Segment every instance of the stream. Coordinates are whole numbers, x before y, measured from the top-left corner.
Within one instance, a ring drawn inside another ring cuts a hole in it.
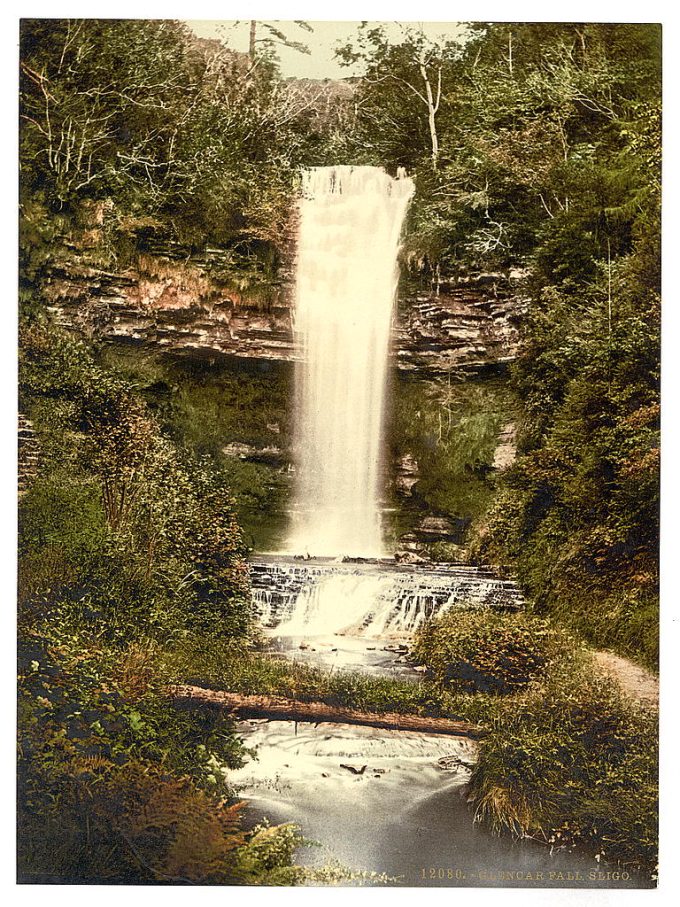
[[[260,719],[238,722],[246,746],[256,748],[257,758],[229,776],[231,782],[248,802],[247,819],[250,828],[264,820],[274,823],[295,822],[312,845],[299,848],[296,863],[316,868],[336,861],[356,872],[383,874],[389,878],[364,878],[349,884],[444,887],[653,887],[645,879],[577,852],[550,848],[530,840],[515,841],[508,835],[497,837],[475,822],[466,797],[466,786],[476,755],[476,743],[466,738],[329,723],[318,724]],[[420,681],[420,677],[403,656],[404,643],[352,635],[280,636],[272,629],[267,634],[279,656],[330,669],[358,671]]]

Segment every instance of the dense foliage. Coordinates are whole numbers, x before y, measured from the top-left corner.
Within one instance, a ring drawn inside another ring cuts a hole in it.
[[[229,50],[221,42],[198,39],[181,23],[158,20],[51,20],[23,20],[21,36],[21,200],[26,229],[34,233],[46,230],[43,210],[61,214],[62,227],[99,203],[106,205],[107,238],[113,259],[118,261],[131,243],[142,248],[157,235],[183,243],[189,249],[217,242],[226,252],[227,274],[235,284],[251,287],[274,280],[288,230],[291,192],[299,165],[322,157],[321,139],[331,142],[342,121],[343,109],[323,83],[289,83],[280,78],[273,53],[264,51],[255,59]]]
[[[20,514],[21,606],[29,618],[49,618],[58,603],[87,618],[109,638],[133,638],[140,624],[170,637],[184,626],[217,625],[221,633],[244,636],[250,627],[249,585],[242,542],[228,492],[211,471],[208,463],[182,454],[159,431],[153,417],[125,381],[97,367],[84,344],[36,321],[22,330],[20,388],[22,406],[40,431],[43,465],[41,475],[22,501]]]
[[[20,727],[19,878],[25,882],[228,882],[294,881],[289,854],[267,865],[267,854],[257,854],[261,833],[247,834],[241,829],[241,804],[228,802],[223,770],[242,764],[244,753],[229,724],[205,712],[179,713],[168,707],[159,687],[159,677],[151,644],[131,644],[116,653],[81,637],[69,637],[56,627],[49,640],[29,638],[20,648],[19,723]],[[278,842],[272,840],[269,855],[275,854]],[[283,829],[284,841],[291,833]]]
[[[432,41],[410,26],[394,41],[381,28],[365,24],[341,55],[365,65],[365,76],[342,84],[282,79],[271,50],[238,54],[166,20],[24,20],[21,37],[21,408],[33,422],[40,442],[40,469],[20,501],[19,650],[20,877],[25,881],[207,882],[288,883],[303,880],[290,861],[300,836],[292,827],[244,830],[224,772],[248,757],[231,724],[202,711],[174,711],[162,697],[167,682],[193,680],[245,692],[267,692],[385,711],[400,710],[477,720],[488,728],[470,790],[479,818],[553,844],[581,844],[650,871],[654,867],[656,826],[656,731],[654,715],[638,710],[594,675],[586,656],[558,659],[557,648],[575,648],[555,622],[654,666],[657,654],[660,257],[660,33],[656,25],[474,24],[461,29],[460,40]],[[122,356],[100,357],[49,321],[45,288],[65,261],[172,280],[183,260],[200,253],[206,272],[181,264],[188,290],[214,277],[242,302],[264,299],[281,283],[298,168],[342,161],[408,168],[417,186],[404,244],[403,271],[408,286],[436,290],[468,272],[510,273],[523,301],[520,356],[511,372],[512,404],[500,383],[398,382],[389,441],[394,457],[415,456],[422,471],[413,506],[475,522],[474,558],[514,564],[539,617],[470,616],[427,626],[416,650],[433,675],[420,684],[327,673],[257,657],[247,647],[254,634],[243,541],[235,513],[260,540],[256,514],[282,509],[286,489],[269,465],[224,457],[223,441],[286,447],[286,382],[281,375],[236,376],[220,366],[125,362]],[[501,478],[490,475],[495,438],[510,409],[519,426],[517,462]]]
[[[459,541],[463,542],[471,524],[485,513],[492,500],[497,483],[492,465],[500,429],[513,417],[514,402],[503,380],[469,378],[465,380],[438,379],[407,375],[398,377],[393,381],[387,439],[393,463],[403,462],[405,458],[416,465],[415,484],[408,495],[395,495],[393,532],[397,536],[418,523],[424,514],[433,513],[444,516],[459,529]],[[429,552],[443,560],[460,560],[464,547],[444,542],[430,543]]]
[[[244,550],[230,498],[209,464],[179,451],[160,431],[148,409],[125,380],[97,366],[84,344],[36,320],[22,328],[20,387],[22,409],[31,415],[41,441],[40,473],[20,501],[19,648],[19,876],[24,881],[138,881],[292,883],[299,877],[289,864],[300,837],[290,828],[242,831],[239,805],[231,801],[225,771],[241,764],[247,755],[230,722],[201,711],[176,712],[163,695],[168,676],[162,650],[192,633],[218,637],[231,646],[243,645],[253,627]]]
[[[575,648],[575,642],[546,621],[528,615],[500,614],[472,611],[463,612],[451,611],[419,628],[413,651],[417,660],[427,667],[430,675],[442,685],[464,690],[490,692],[503,694],[520,690],[532,681],[542,678],[547,674],[553,662],[567,650]]]
[[[652,874],[656,870],[658,831],[658,732],[656,715],[621,698],[611,681],[581,668],[568,658],[543,683],[512,699],[496,716],[472,774],[471,791],[477,817],[495,828],[533,837],[553,846],[582,846],[604,859],[616,857],[626,867],[642,867]]]
[[[282,543],[287,524],[286,508],[290,490],[288,467],[291,413],[288,401],[292,390],[290,370],[287,363],[196,359],[156,355],[137,349],[106,348],[99,353],[105,364],[123,374],[142,395],[163,428],[176,443],[210,459],[213,471],[233,496],[237,517],[247,546],[256,550],[276,550]]]
[[[479,522],[476,555],[485,560],[515,561],[520,578],[540,610],[553,613],[598,644],[612,646],[655,665],[657,654],[660,266],[660,28],[652,25],[547,24],[471,25],[466,44],[431,42],[416,30],[406,28],[400,44],[388,41],[383,29],[366,25],[345,53],[347,60],[363,59],[369,70],[357,89],[357,123],[347,143],[372,162],[413,169],[417,187],[406,244],[406,260],[412,270],[436,281],[477,268],[523,272],[522,294],[528,307],[520,327],[523,345],[511,379],[520,404],[519,457],[487,521]]]

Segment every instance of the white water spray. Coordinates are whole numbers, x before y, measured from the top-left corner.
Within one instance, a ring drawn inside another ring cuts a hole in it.
[[[379,472],[385,386],[392,309],[398,277],[397,256],[402,225],[415,186],[402,172],[395,180],[379,168],[338,166],[311,169],[304,174],[300,210],[294,330],[301,357],[296,370],[295,446],[297,469],[291,533],[286,548],[293,553],[325,556],[348,555],[379,558],[383,553],[379,505],[380,489]]]

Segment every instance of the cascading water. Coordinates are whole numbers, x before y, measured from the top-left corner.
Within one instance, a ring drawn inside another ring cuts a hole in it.
[[[377,557],[383,555],[379,502],[380,445],[391,317],[398,276],[397,256],[402,225],[415,186],[402,172],[394,180],[379,167],[318,167],[304,172],[300,213],[294,328],[301,355],[296,372],[295,446],[297,471],[293,507],[293,521],[286,549],[296,555]]]
[[[264,627],[278,638],[279,655],[321,666],[387,676],[419,678],[425,667],[409,664],[409,637],[426,620],[451,608],[522,609],[523,599],[515,584],[484,568],[450,564],[411,566],[369,559],[383,554],[379,509],[379,450],[391,311],[396,285],[396,261],[401,225],[414,187],[408,179],[393,180],[377,168],[335,167],[314,169],[305,175],[300,228],[295,328],[302,352],[297,372],[295,520],[287,546],[293,556],[264,556],[251,563],[253,601]],[[545,847],[499,841],[472,828],[463,792],[477,754],[472,742],[447,736],[342,724],[258,719],[239,729],[258,752],[258,759],[228,777],[264,818],[300,825],[307,836],[327,845],[341,863],[366,870],[369,878],[415,879],[419,885],[485,885],[489,866],[513,866],[512,878],[584,878],[595,867],[572,855],[557,863]],[[325,849],[319,849],[319,864],[327,862]],[[451,870],[452,857],[466,872]]]
[[[294,323],[299,359],[296,366],[295,439],[296,476],[290,532],[286,548],[293,558],[252,566],[254,600],[264,625],[283,637],[348,633],[371,637],[399,633],[412,634],[425,619],[451,606],[518,607],[516,590],[501,580],[466,567],[402,572],[396,564],[339,564],[340,558],[371,559],[384,557],[380,515],[380,449],[391,319],[398,278],[397,258],[402,226],[415,187],[402,170],[395,180],[380,168],[339,166],[310,169],[304,173],[300,206]],[[322,564],[322,558],[336,558],[336,564]]]
[[[344,633],[374,638],[387,634],[412,634],[423,621],[452,608],[490,608],[513,611],[523,607],[523,597],[513,581],[500,578],[488,570],[471,566],[453,565],[412,568],[379,564],[341,564],[277,559],[253,564],[251,568],[253,598],[264,626],[273,629],[278,636],[318,635]]]

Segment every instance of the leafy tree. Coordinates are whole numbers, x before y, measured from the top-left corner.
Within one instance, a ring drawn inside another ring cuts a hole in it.
[[[449,41],[443,43],[429,40],[422,31],[402,25],[402,39],[397,43],[392,42],[383,26],[370,27],[365,23],[358,32],[356,39],[338,50],[339,59],[347,66],[362,61],[366,67],[366,74],[361,78],[356,103],[358,141],[367,140],[377,163],[407,166],[413,166],[426,141],[431,167],[437,170],[440,152],[438,116],[449,100],[453,84],[452,74],[461,55],[461,47],[457,42]]]
[[[403,256],[413,276],[436,287],[462,273],[519,269],[525,276],[517,289],[525,301],[520,354],[511,379],[520,404],[520,457],[501,491],[477,553],[483,560],[516,558],[521,578],[540,609],[551,610],[601,644],[613,644],[652,663],[656,652],[656,550],[658,527],[660,44],[658,27],[641,24],[470,24],[458,43],[438,42],[434,52],[419,33],[406,29],[400,41],[390,43],[383,28],[362,27],[354,43],[339,52],[346,61],[364,60],[366,73],[357,86],[356,153],[369,162],[409,166],[417,185]],[[424,76],[440,87],[428,94]],[[426,76],[419,72],[419,59],[426,61]]]
[[[313,118],[317,103],[335,104],[325,86],[301,86],[281,79],[271,45],[280,31],[270,24],[267,48],[254,62],[218,42],[195,38],[184,25],[171,21],[133,20],[25,20],[21,29],[21,124],[22,198],[26,215],[34,201],[76,216],[84,201],[92,199],[113,203],[108,219],[124,231],[156,231],[201,247],[209,240],[229,247],[245,260],[261,260],[263,268],[285,244],[296,168],[316,153],[320,137],[328,128],[328,118]]]

